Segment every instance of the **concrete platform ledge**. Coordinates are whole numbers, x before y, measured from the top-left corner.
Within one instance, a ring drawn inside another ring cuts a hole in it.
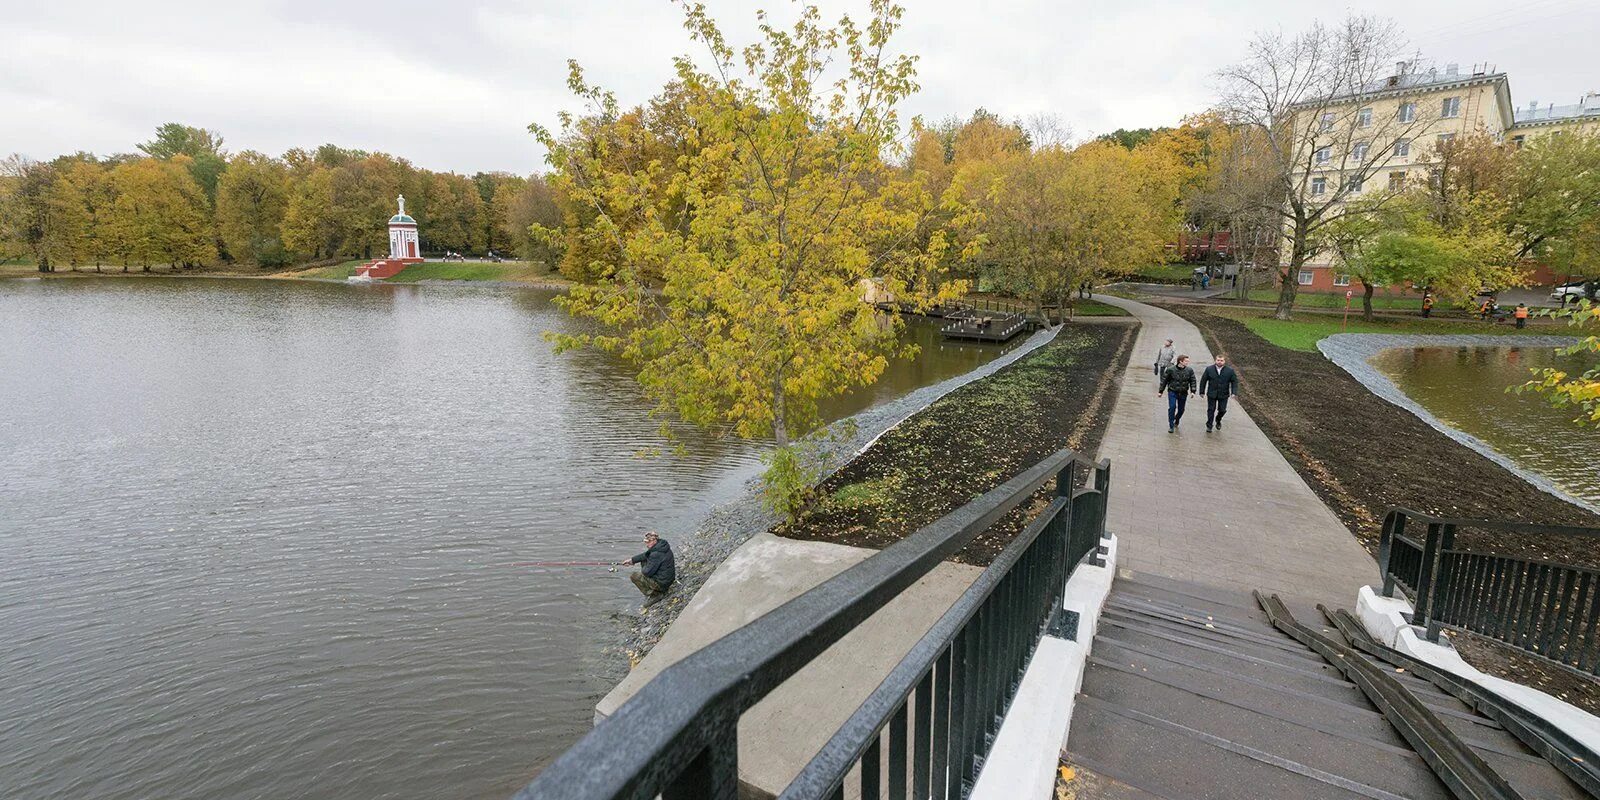
[[[1067,741],[1075,699],[1081,687],[1086,663],[1102,609],[1109,594],[1115,573],[1118,543],[1114,536],[1110,541],[1104,567],[1079,566],[1067,583],[1062,608],[1078,613],[1078,628],[1075,641],[1046,636],[1042,639],[1027,668],[1019,688],[971,794],[971,800],[1044,800],[1054,796],[1055,776],[1061,752]]]
[[[1437,643],[1427,641],[1421,628],[1408,624],[1400,614],[1412,612],[1411,605],[1405,599],[1382,597],[1369,586],[1363,586],[1358,595],[1356,616],[1371,635],[1385,644],[1435,667],[1471,681],[1547,720],[1592,749],[1600,750],[1600,718],[1536,689],[1486,674],[1466,663],[1444,637]]]

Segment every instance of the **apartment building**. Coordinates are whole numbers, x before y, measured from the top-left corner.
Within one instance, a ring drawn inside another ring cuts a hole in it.
[[[1393,74],[1350,94],[1302,104],[1294,122],[1300,152],[1296,162],[1305,166],[1298,184],[1303,197],[1312,202],[1350,202],[1375,192],[1399,190],[1409,181],[1425,179],[1425,167],[1440,144],[1456,137],[1483,132],[1501,141],[1520,142],[1559,131],[1600,134],[1600,94],[1589,93],[1576,105],[1538,107],[1537,102],[1520,109],[1514,107],[1507,75],[1482,64],[1465,71],[1455,64],[1423,70],[1401,61]],[[1362,291],[1359,282],[1338,271],[1328,253],[1315,255],[1296,276],[1303,291]]]

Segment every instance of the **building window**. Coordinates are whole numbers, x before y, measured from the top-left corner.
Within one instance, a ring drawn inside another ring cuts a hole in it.
[[[1442,99],[1441,110],[1441,118],[1454,118],[1460,116],[1460,97],[1450,97]]]
[[[1310,191],[1312,195],[1317,196],[1325,194],[1326,190],[1326,178],[1322,177],[1314,177],[1311,181]]]
[[[1396,139],[1394,146],[1394,155],[1398,158],[1409,158],[1410,140],[1406,139]]]
[[[1352,148],[1352,159],[1358,163],[1365,161],[1370,147],[1369,143],[1365,142],[1357,142]]]
[[[1302,270],[1298,272],[1297,279],[1298,284],[1302,286],[1308,286],[1312,284],[1313,280],[1313,273],[1308,270]]]
[[[1345,179],[1345,186],[1347,193],[1354,194],[1358,194],[1362,191],[1363,183],[1359,175],[1352,175]]]
[[[1372,108],[1361,108],[1357,115],[1357,126],[1363,128],[1370,127],[1372,123]]]
[[[1405,171],[1393,171],[1388,174],[1388,188],[1392,191],[1400,190],[1404,186],[1406,175]]]
[[[1335,115],[1331,112],[1326,112],[1321,115],[1320,122],[1320,129],[1323,131],[1328,131],[1333,129],[1334,125]]]
[[[1325,164],[1329,162],[1331,158],[1331,147],[1325,146],[1315,150],[1315,159],[1317,164]]]
[[[1415,103],[1409,102],[1400,104],[1398,112],[1398,121],[1404,123],[1409,123],[1414,121],[1416,108]]]
[[[1455,134],[1451,133],[1445,133],[1437,135],[1437,145],[1441,147],[1446,145],[1452,141],[1455,137]]]
[[[1333,285],[1346,287],[1351,285],[1351,278],[1349,274],[1345,273],[1335,273],[1333,279]]]

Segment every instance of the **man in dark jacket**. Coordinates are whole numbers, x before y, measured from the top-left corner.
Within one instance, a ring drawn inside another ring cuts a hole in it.
[[[636,563],[642,564],[641,571],[630,574],[630,579],[646,598],[643,607],[647,608],[663,600],[675,578],[675,560],[669,543],[659,538],[655,531],[646,532],[644,539],[647,550],[622,563],[627,566]]]
[[[1169,433],[1175,432],[1185,409],[1187,397],[1195,392],[1196,378],[1193,369],[1188,365],[1189,357],[1185,355],[1178,355],[1175,364],[1169,367],[1163,372],[1158,394],[1165,392],[1168,398]]]
[[[1213,364],[1205,369],[1200,379],[1199,390],[1207,399],[1207,415],[1206,430],[1220,429],[1230,398],[1237,394],[1238,378],[1235,370],[1226,363],[1226,358],[1222,355],[1217,355]]]

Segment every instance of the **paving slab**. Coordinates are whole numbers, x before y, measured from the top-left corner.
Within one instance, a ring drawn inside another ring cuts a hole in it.
[[[932,625],[982,572],[981,568],[948,562],[941,564],[828,649],[744,714],[739,723],[739,775],[747,793],[757,796],[780,792]],[[743,544],[712,574],[657,645],[622,682],[597,704],[596,721],[611,714],[663,669],[870,556],[877,550],[826,543],[788,540],[763,532]]]
[[[1233,589],[1269,589],[1311,600],[1348,605],[1360,586],[1378,581],[1377,565],[1334,514],[1307,485],[1236,400],[1230,404],[1222,431],[1205,432],[1205,398],[1192,396],[1178,433],[1167,433],[1167,397],[1160,395],[1152,364],[1164,339],[1173,338],[1176,352],[1189,355],[1197,374],[1214,358],[1197,328],[1177,315],[1151,305],[1112,296],[1098,296],[1099,300],[1126,310],[1142,323],[1129,364],[1125,368],[1113,414],[1099,454],[1112,460],[1112,489],[1107,520],[1124,543],[1122,567],[1140,572]]]

